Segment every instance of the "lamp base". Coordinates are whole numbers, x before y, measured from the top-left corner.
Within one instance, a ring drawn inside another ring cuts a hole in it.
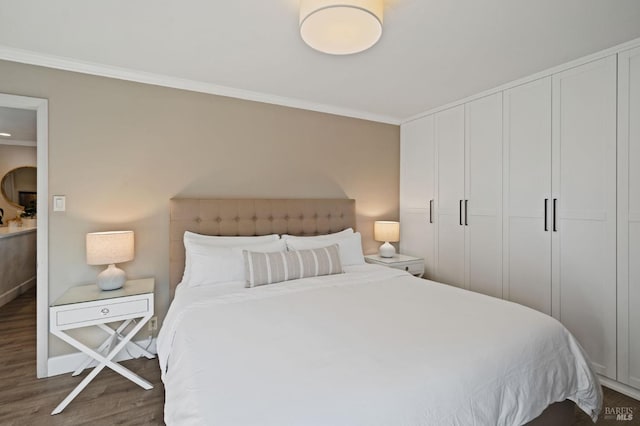
[[[114,290],[121,288],[124,284],[126,280],[126,276],[124,271],[118,268],[114,264],[110,264],[108,267],[97,276],[96,284],[100,289],[105,291]]]
[[[388,242],[385,242],[385,243],[381,245],[379,249],[379,253],[380,257],[386,258],[390,258],[394,256],[395,256],[396,252],[395,247]]]

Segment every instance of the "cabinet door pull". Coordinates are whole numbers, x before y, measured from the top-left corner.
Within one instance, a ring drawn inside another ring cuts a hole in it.
[[[553,212],[552,216],[553,224],[553,232],[557,232],[557,200],[555,197],[553,200]]]
[[[549,229],[548,228],[548,198],[545,198],[544,201],[544,230],[546,233]]]
[[[464,212],[465,220],[465,226],[468,226],[468,199],[465,199],[465,214]]]
[[[463,222],[462,213],[463,200],[460,200],[459,203],[459,225],[463,226]]]
[[[433,199],[432,199],[430,200],[429,201],[429,223],[433,223]]]

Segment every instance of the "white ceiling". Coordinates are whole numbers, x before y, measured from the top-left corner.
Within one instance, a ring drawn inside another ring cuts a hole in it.
[[[12,135],[9,137],[0,136],[0,144],[17,144],[22,145],[27,144],[35,146],[37,139],[36,114],[36,110],[29,110],[4,107],[0,107],[0,132],[5,132]]]
[[[103,1],[71,0],[0,0],[0,58],[15,59],[16,49],[87,63],[106,65],[243,90],[241,96],[395,123],[419,113],[632,39],[640,37],[640,0],[385,0],[384,31],[380,42],[369,51],[351,56],[330,56],[311,50],[298,35],[298,0],[113,0]]]

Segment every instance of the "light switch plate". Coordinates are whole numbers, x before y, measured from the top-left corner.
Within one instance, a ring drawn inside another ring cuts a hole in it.
[[[62,195],[54,195],[53,198],[53,209],[54,213],[56,211],[61,212],[66,210],[66,196]]]

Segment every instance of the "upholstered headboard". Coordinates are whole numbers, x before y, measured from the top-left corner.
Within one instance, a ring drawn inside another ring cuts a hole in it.
[[[350,227],[355,228],[356,219],[355,210],[355,200],[347,199],[171,199],[170,204],[170,297],[173,298],[175,288],[180,281],[184,270],[185,252],[183,241],[184,231],[190,231],[207,235],[232,236],[250,236],[274,234],[307,235],[316,235],[336,232]]]

